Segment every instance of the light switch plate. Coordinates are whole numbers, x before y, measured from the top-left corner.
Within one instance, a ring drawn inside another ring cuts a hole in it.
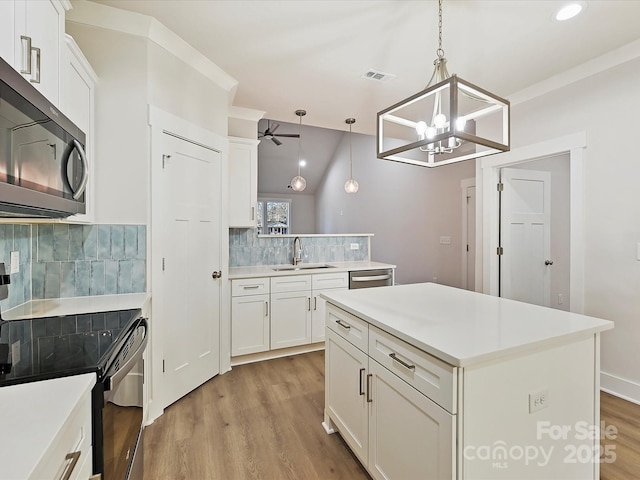
[[[529,394],[529,413],[531,413],[544,409],[548,407],[549,399],[549,392],[547,388]]]
[[[19,251],[12,251],[10,257],[11,263],[10,270],[10,274],[20,273],[19,272]]]
[[[636,258],[639,262],[640,260],[640,242],[638,242],[637,245],[637,254]]]
[[[350,249],[353,250],[359,250],[359,244],[357,243],[351,243],[350,245]]]
[[[450,245],[451,243],[451,237],[449,236],[441,236],[440,239],[440,244],[445,245]]]

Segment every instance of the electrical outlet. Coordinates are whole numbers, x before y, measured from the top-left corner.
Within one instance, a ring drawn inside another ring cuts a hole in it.
[[[358,243],[350,243],[350,250],[359,250],[360,246]]]
[[[549,401],[549,392],[547,388],[529,394],[529,413],[533,413],[548,407]]]
[[[20,273],[19,272],[19,251],[12,251],[10,255],[10,274]]]
[[[12,365],[15,365],[14,366],[19,362],[20,358],[20,341],[17,341],[12,344],[11,348],[12,348],[11,356],[12,360]]]

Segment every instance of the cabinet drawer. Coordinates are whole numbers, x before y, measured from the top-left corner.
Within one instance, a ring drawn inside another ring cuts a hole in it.
[[[270,290],[269,287],[269,277],[265,277],[261,278],[252,278],[232,280],[232,296],[241,296],[261,294],[268,294]]]
[[[311,275],[291,275],[287,276],[281,276],[271,277],[271,293],[281,293],[311,290]]]
[[[335,272],[337,273],[316,274],[312,275],[312,288],[315,290],[325,289],[348,288],[348,272]]]
[[[368,323],[351,314],[332,305],[327,302],[326,307],[327,315],[326,326],[347,340],[362,351],[366,353],[368,348]]]
[[[452,414],[456,414],[457,382],[457,368],[450,365],[373,326],[370,326],[369,337],[369,355],[392,372],[428,397],[433,401]]]
[[[30,479],[53,478],[62,478],[66,470],[71,468],[71,459],[66,456],[72,454],[80,454],[70,478],[76,479],[87,457],[91,457],[91,406],[90,391],[80,401],[56,436],[52,441],[50,446],[34,469]]]

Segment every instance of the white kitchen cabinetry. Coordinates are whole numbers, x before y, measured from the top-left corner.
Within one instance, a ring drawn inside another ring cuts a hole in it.
[[[65,7],[60,0],[10,0],[2,3],[14,4],[12,9],[8,4],[0,8],[0,13],[9,15],[13,9],[13,28],[9,27],[13,34],[11,41],[4,37],[8,34],[2,33],[2,39],[3,45],[1,51],[5,60],[9,63],[38,89],[52,104],[59,105],[60,95],[60,76],[63,54],[63,39],[65,28]],[[9,23],[9,19],[5,18],[1,22]],[[64,2],[65,6],[70,7],[69,2]],[[10,45],[3,42],[10,41]]]
[[[257,159],[257,152],[258,140],[229,137],[229,226],[241,228],[257,228],[257,192],[258,188],[257,179],[258,170]]]
[[[60,106],[63,113],[85,133],[86,139],[85,149],[89,171],[88,183],[85,192],[85,201],[86,213],[69,217],[68,221],[90,222],[94,221],[94,187],[95,183],[94,142],[94,110],[95,86],[98,79],[96,74],[72,37],[65,34],[65,46],[63,67],[61,75],[63,82],[61,90]]]
[[[231,355],[236,356],[268,351],[270,346],[269,278],[258,278],[256,279],[241,279],[232,281],[231,330]]]
[[[326,413],[347,443],[374,478],[384,480],[423,478],[444,479],[455,478],[455,415],[447,411],[398,375],[397,371],[414,376],[416,371],[434,374],[430,359],[414,363],[412,358],[402,355],[395,346],[386,354],[395,365],[389,370],[376,361],[372,355],[380,336],[371,333],[365,322],[330,305],[328,311],[326,350]],[[451,385],[454,373],[450,371],[444,384]],[[331,429],[326,418],[324,428]],[[385,350],[391,344],[385,341]],[[404,347],[399,340],[398,347]]]
[[[13,0],[7,0],[3,1],[0,1],[0,57],[13,66],[15,37],[15,26],[14,22],[15,14],[15,4]]]
[[[311,275],[290,275],[292,276],[271,277],[271,349],[283,348],[311,343]]]
[[[92,453],[91,440],[92,436],[91,423],[91,390],[87,389],[80,398],[61,428],[49,444],[49,448],[42,455],[38,463],[29,476],[29,479],[37,480],[46,478],[51,479],[67,478],[71,480],[86,480],[92,475]]]
[[[325,308],[326,302],[320,295],[321,293],[344,290],[348,289],[348,272],[340,273],[318,274],[312,275],[312,313],[311,342],[313,343],[325,341],[325,324],[326,312]]]

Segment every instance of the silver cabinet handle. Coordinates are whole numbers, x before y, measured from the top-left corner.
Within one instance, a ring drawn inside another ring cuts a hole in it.
[[[350,325],[342,320],[340,319],[339,318],[336,322],[338,325],[348,330],[351,328],[351,325]]]
[[[31,75],[32,62],[31,55],[32,51],[31,42],[31,37],[22,35],[20,38],[21,42],[22,50],[22,67],[19,73],[27,75]]]
[[[309,297],[307,297],[308,301],[308,311],[311,311],[311,298]]]
[[[265,301],[265,317],[268,316],[269,308],[268,301]]]
[[[380,280],[387,280],[391,278],[391,275],[387,274],[383,275],[368,276],[352,277],[350,281],[357,282],[375,281]]]
[[[363,374],[365,373],[365,368],[361,368],[359,372],[359,395],[365,395],[364,382]]]
[[[247,290],[248,289],[257,289],[261,286],[259,285],[250,285],[246,286],[243,286],[243,289]]]
[[[393,352],[388,355],[393,359],[393,360],[399,363],[406,368],[410,370],[415,370],[415,365],[411,365],[398,358],[394,352]]]
[[[545,260],[545,265],[548,266],[552,266],[554,262],[551,260]]]
[[[314,311],[318,310],[317,309],[317,296],[314,296]]]
[[[251,207],[251,220],[255,220],[255,207]]]
[[[41,52],[40,48],[32,47],[32,52],[35,53],[36,63],[35,72],[32,72],[32,78],[31,76],[30,82],[35,83],[40,83],[40,74],[41,56]]]
[[[72,460],[67,466],[62,477],[62,480],[67,480],[70,478],[73,471],[81,455],[80,451],[69,453],[65,456],[65,460]]]
[[[368,374],[367,377],[367,396],[366,400],[368,403],[372,403],[373,399],[372,401],[371,391],[372,389],[371,384],[372,374]]]
[[[77,200],[84,192],[86,188],[88,180],[89,172],[88,162],[86,156],[85,152],[81,144],[75,139],[73,141],[75,148],[78,152],[82,162],[83,166],[83,177],[77,189],[73,194],[72,197]]]

